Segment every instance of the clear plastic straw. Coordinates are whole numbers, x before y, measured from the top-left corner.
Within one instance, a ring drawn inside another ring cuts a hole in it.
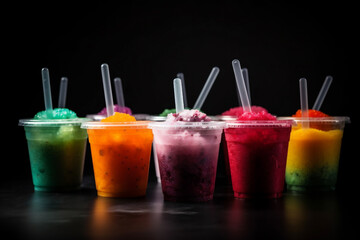
[[[42,68],[42,77],[43,89],[44,97],[45,109],[49,118],[52,114],[53,107],[52,104],[51,90],[50,83],[49,70],[46,68]]]
[[[184,74],[182,73],[178,73],[177,76],[177,78],[180,78],[182,83],[183,100],[184,102],[184,108],[188,108],[187,98],[185,84],[184,78]]]
[[[66,77],[62,77],[60,83],[59,97],[58,102],[58,107],[61,108],[65,108],[67,92],[68,80],[68,78]]]
[[[117,78],[114,79],[115,91],[116,93],[117,103],[119,106],[120,107],[125,107],[124,97],[123,92],[122,83],[121,79],[117,77]]]
[[[112,94],[110,77],[109,68],[107,64],[102,64],[101,67],[102,76],[103,84],[105,99],[106,107],[107,111],[107,115],[108,117],[113,115],[114,113],[114,109],[113,98]]]
[[[301,106],[302,118],[305,120],[302,125],[303,128],[308,128],[309,126],[309,122],[307,121],[309,117],[308,112],[308,105],[307,86],[307,81],[305,78],[301,78],[299,81],[300,91],[300,102]]]
[[[237,85],[243,109],[246,112],[251,112],[251,107],[249,99],[247,92],[245,82],[242,73],[241,66],[239,60],[235,59],[232,62],[233,69]]]
[[[178,113],[184,110],[184,104],[183,99],[182,88],[181,79],[179,78],[177,78],[173,80],[174,90],[175,105],[176,109],[176,113]]]
[[[327,76],[324,81],[324,82],[320,91],[312,108],[312,109],[316,110],[320,110],[322,104],[326,95],[331,84],[333,79],[332,76]]]
[[[251,106],[251,102],[250,89],[249,79],[248,70],[247,68],[242,68],[242,72],[245,83],[248,96],[250,106]]]
[[[193,109],[197,109],[200,110],[211,88],[213,84],[216,79],[219,72],[220,71],[218,67],[214,67],[211,72],[204,86],[193,107]]]

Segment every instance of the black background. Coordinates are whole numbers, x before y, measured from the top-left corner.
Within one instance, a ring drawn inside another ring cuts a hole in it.
[[[162,3],[133,1],[114,5],[101,1],[80,5],[53,2],[46,4],[22,4],[4,7],[10,17],[2,20],[3,42],[2,58],[5,63],[2,67],[3,89],[2,99],[6,118],[10,118],[10,132],[5,130],[7,156],[3,158],[2,183],[19,179],[31,180],[30,167],[23,128],[16,125],[19,119],[32,117],[37,112],[44,109],[40,68],[49,67],[51,81],[53,105],[57,105],[60,77],[65,76],[69,78],[67,106],[81,116],[99,111],[105,106],[100,67],[103,62],[109,64],[111,78],[122,77],[126,105],[136,113],[158,114],[165,108],[174,108],[172,81],[178,72],[184,72],[187,96],[190,107],[194,104],[212,68],[218,65],[220,72],[202,108],[206,114],[215,115],[238,105],[231,60],[238,58],[242,66],[248,68],[249,73],[252,103],[267,108],[273,115],[286,116],[293,114],[300,106],[298,81],[302,76],[308,79],[309,106],[313,104],[326,75],[332,75],[334,79],[321,110],[331,115],[350,116],[352,123],[346,125],[343,143],[338,187],[339,191],[353,188],[358,165],[355,153],[355,133],[358,129],[355,104],[357,100],[356,80],[355,37],[356,31],[354,6],[333,4],[314,5],[303,2],[280,4],[269,3],[258,5],[235,1],[218,1],[202,3],[186,3],[182,1]],[[84,174],[92,174],[90,151],[87,152]],[[150,168],[150,178],[154,177],[154,171]],[[9,124],[3,120],[7,129]]]

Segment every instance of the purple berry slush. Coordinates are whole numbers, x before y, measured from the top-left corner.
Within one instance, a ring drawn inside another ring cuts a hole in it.
[[[212,199],[214,194],[217,163],[222,131],[224,127],[225,123],[217,122],[213,122],[204,114],[196,110],[185,110],[179,114],[169,114],[167,121],[150,124],[154,134],[154,139],[158,160],[161,178],[162,188],[165,200],[176,201],[207,201]]]

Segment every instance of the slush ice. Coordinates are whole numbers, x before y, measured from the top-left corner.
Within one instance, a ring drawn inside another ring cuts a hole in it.
[[[52,112],[44,111],[37,113],[33,119],[23,119],[19,121],[19,125],[24,126],[28,146],[31,168],[33,182],[35,191],[52,191],[73,190],[80,187],[82,180],[86,146],[87,136],[86,131],[80,128],[81,123],[90,120],[83,118],[77,118],[76,113],[66,108],[55,108]]]
[[[264,111],[259,112],[245,112],[239,117],[237,121],[227,122],[227,128],[224,130],[226,141],[233,189],[235,197],[240,198],[266,197],[275,198],[281,196],[283,191],[284,183],[286,160],[291,127],[291,122],[287,121],[278,121],[274,116]]]
[[[134,117],[127,114],[115,112],[115,114],[98,122],[89,122],[82,125],[83,128],[87,128],[91,150],[97,194],[106,197],[134,197],[145,196],[147,187],[151,148],[153,137],[151,129],[147,128],[148,122],[144,121],[136,121]]]
[[[336,186],[341,146],[344,125],[349,119],[345,117],[331,117],[321,112],[313,110],[309,110],[309,119],[305,120],[297,116],[301,116],[301,109],[292,118],[298,123],[292,129],[289,146],[286,171],[286,182],[288,190],[303,191],[323,191],[334,190]],[[301,127],[307,121],[308,128]]]
[[[221,122],[213,122],[207,115],[196,110],[185,110],[179,113],[169,114],[165,122],[150,123],[150,126],[153,130],[156,150],[160,171],[163,194],[165,200],[176,201],[203,201],[212,200],[214,191],[219,147],[221,139],[221,134],[225,124]]]

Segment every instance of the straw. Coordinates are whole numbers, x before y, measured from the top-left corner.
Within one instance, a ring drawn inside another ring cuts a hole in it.
[[[114,79],[115,91],[116,93],[117,103],[119,106],[120,107],[125,107],[124,97],[123,92],[122,83],[121,79],[117,77],[117,78]]]
[[[211,88],[213,84],[216,79],[219,72],[220,71],[218,67],[213,67],[207,80],[204,86],[193,107],[193,109],[197,109],[200,110]]]
[[[176,113],[178,113],[184,110],[183,94],[182,91],[181,79],[179,78],[177,78],[173,80],[174,89],[175,105],[176,109]]]
[[[251,101],[250,90],[249,79],[248,70],[247,68],[243,68],[242,71],[243,76],[245,83],[248,96],[250,107],[251,105]]]
[[[245,82],[242,73],[241,66],[239,60],[235,59],[232,62],[233,69],[237,85],[240,97],[244,112],[251,112],[251,107],[249,99],[247,92]]]
[[[248,72],[247,68],[243,68],[242,71],[242,72],[244,79],[249,100],[250,106],[251,104],[250,90],[249,81]],[[242,106],[241,100],[239,92],[239,90],[238,90],[235,92],[237,93],[237,97],[239,106]],[[238,89],[238,87],[236,83],[236,88]]]
[[[47,114],[49,118],[52,116],[52,112],[53,108],[52,103],[51,90],[50,83],[49,70],[46,68],[42,68],[42,77],[43,89],[44,97],[45,109]]]
[[[187,98],[185,84],[184,78],[184,74],[182,73],[178,73],[177,76],[177,78],[180,78],[182,83],[183,100],[184,102],[184,108],[187,108],[188,107]]]
[[[305,120],[302,126],[303,128],[307,128],[309,127],[308,118],[309,118],[308,111],[308,104],[307,87],[307,81],[305,78],[301,78],[299,81],[300,91],[300,102],[301,106],[302,118]]]
[[[113,115],[114,113],[114,108],[112,92],[111,87],[110,77],[109,68],[107,64],[102,64],[101,67],[102,76],[103,84],[105,99],[106,107],[107,111],[107,115],[108,117]]]
[[[65,107],[67,92],[68,78],[64,77],[62,77],[60,83],[59,97],[58,102],[58,107],[61,108],[65,108]]]
[[[326,77],[323,84],[321,89],[312,108],[312,109],[316,110],[320,110],[322,104],[326,95],[331,84],[333,79],[332,76],[326,76]]]

